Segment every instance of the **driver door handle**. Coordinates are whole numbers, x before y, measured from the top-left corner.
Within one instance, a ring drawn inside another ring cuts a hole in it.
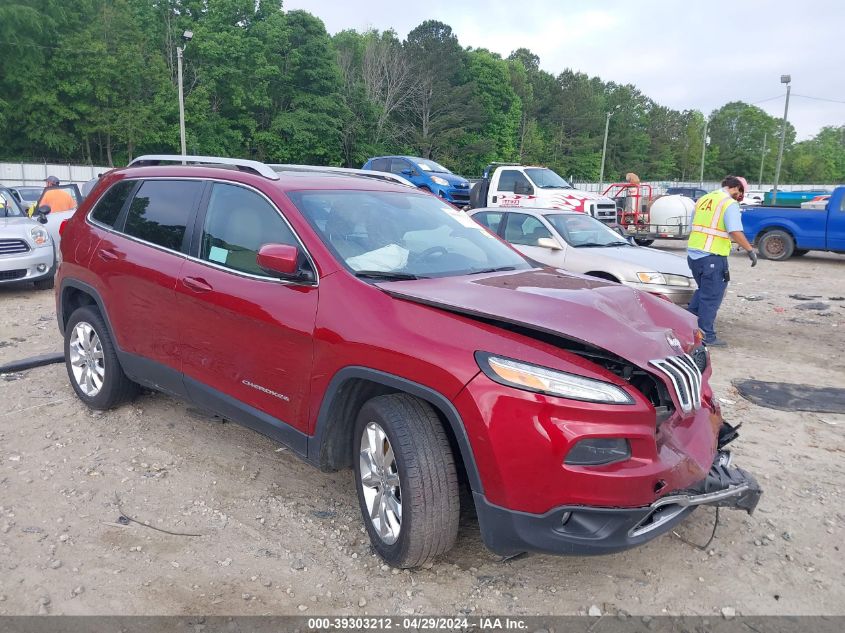
[[[182,279],[183,285],[192,290],[201,293],[213,290],[212,286],[202,278],[194,277],[186,277]]]

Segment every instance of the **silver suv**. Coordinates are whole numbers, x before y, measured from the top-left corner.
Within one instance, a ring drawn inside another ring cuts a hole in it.
[[[46,219],[43,214],[36,220],[29,218],[10,191],[0,186],[0,284],[32,281],[37,289],[49,289],[53,287],[56,268],[56,257],[54,243],[48,232],[42,225]]]

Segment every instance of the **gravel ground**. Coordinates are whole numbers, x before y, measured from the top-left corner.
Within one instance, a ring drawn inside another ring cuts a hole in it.
[[[733,281],[720,315],[719,333],[731,346],[713,351],[714,383],[727,419],[745,424],[734,449],[736,463],[756,474],[766,490],[755,516],[723,510],[713,545],[705,552],[684,542],[706,543],[713,526],[714,510],[700,509],[678,530],[635,550],[607,557],[585,558],[526,555],[502,563],[484,549],[471,516],[464,521],[456,548],[426,569],[399,572],[386,567],[372,554],[361,523],[350,472],[322,474],[258,434],[192,410],[188,405],[158,394],[143,395],[134,403],[107,413],[91,412],[75,399],[62,364],[0,377],[0,614],[473,614],[556,615],[597,613],[713,615],[726,614],[845,614],[843,475],[845,416],[764,410],[740,398],[731,381],[747,377],[841,387],[845,384],[845,307],[845,290],[845,257],[813,253],[782,263],[762,262],[752,270],[744,257],[732,256]],[[61,349],[52,293],[0,287],[0,363]],[[794,294],[819,295],[828,308],[804,311]],[[119,524],[121,511],[143,523]],[[660,246],[681,253],[681,244],[663,242]],[[171,535],[153,528],[200,536]]]

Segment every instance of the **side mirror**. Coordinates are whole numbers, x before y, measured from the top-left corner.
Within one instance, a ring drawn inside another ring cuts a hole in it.
[[[552,238],[544,237],[538,239],[537,244],[540,247],[547,248],[551,250],[561,250],[561,246]]]
[[[294,280],[313,281],[313,272],[301,270],[299,264],[299,251],[297,247],[291,245],[277,244],[266,244],[260,248],[257,257],[257,264],[264,270],[281,278]]]
[[[414,172],[413,170],[409,168],[404,168],[406,169],[402,169],[401,174],[407,176],[411,176],[415,173]]]
[[[37,217],[37,221],[42,224],[46,224],[47,220],[46,216],[51,212],[51,207],[48,205],[43,205],[36,208],[35,214]]]
[[[533,195],[534,191],[532,186],[526,183],[522,182],[515,182],[514,187],[514,193],[522,195]]]

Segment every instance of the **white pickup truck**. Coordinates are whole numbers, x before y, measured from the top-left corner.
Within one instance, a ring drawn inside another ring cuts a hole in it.
[[[617,208],[613,200],[602,195],[578,190],[552,170],[545,167],[495,163],[485,168],[482,179],[474,184],[470,192],[470,208],[493,207],[516,207],[558,209],[582,212],[608,224],[617,223]]]

